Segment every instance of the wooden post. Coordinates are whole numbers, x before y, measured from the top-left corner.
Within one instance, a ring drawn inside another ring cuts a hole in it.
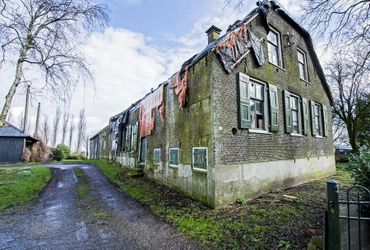
[[[331,180],[327,182],[327,215],[326,244],[327,242],[326,250],[341,250],[341,241],[339,211],[338,192],[339,188],[338,184],[335,180]]]
[[[29,101],[30,85],[27,86],[26,99],[25,108],[24,117],[22,130],[23,132],[24,133],[26,129],[28,117],[28,111]]]
[[[35,128],[34,137],[37,138],[38,136],[39,121],[40,117],[40,105],[41,105],[39,101],[38,106],[36,120]]]

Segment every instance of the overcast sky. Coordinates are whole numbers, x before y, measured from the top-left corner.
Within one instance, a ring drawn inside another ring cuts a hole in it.
[[[122,111],[160,83],[166,80],[179,69],[183,62],[204,48],[208,42],[204,31],[212,25],[216,25],[224,31],[237,19],[242,19],[255,5],[255,1],[248,1],[241,11],[237,11],[231,6],[225,6],[224,0],[123,0],[101,0],[110,8],[110,22],[104,31],[92,34],[81,48],[85,52],[95,76],[94,83],[85,87],[81,86],[74,91],[69,112],[77,117],[79,110],[85,107],[87,116],[88,133],[90,137],[106,125],[110,117]],[[48,114],[51,120],[58,104],[64,110],[64,104],[58,103],[53,96],[39,96],[33,95],[30,113],[32,129],[36,113],[37,102],[42,101],[42,114]],[[0,70],[0,104],[2,108],[5,96],[13,79],[14,66],[8,65]],[[25,98],[24,89],[19,89],[12,105],[13,123],[17,124],[19,115],[23,112]],[[279,2],[293,14],[297,14],[297,1],[285,0]]]

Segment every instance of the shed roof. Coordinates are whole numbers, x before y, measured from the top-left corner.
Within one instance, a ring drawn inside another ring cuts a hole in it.
[[[0,137],[4,137],[21,138],[25,138],[30,139],[35,141],[39,141],[37,139],[28,134],[21,131],[20,129],[13,125],[7,122],[5,122],[4,126],[0,127]]]

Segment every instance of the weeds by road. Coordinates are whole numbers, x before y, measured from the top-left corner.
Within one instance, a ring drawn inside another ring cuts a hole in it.
[[[13,206],[19,205],[23,205],[29,201],[37,198],[39,193],[42,192],[49,182],[51,178],[51,174],[50,169],[46,168],[41,168],[36,167],[32,168],[12,169],[0,169],[0,212],[6,208]]]

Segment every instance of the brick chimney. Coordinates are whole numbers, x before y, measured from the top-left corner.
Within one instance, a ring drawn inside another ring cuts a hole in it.
[[[208,29],[207,29],[206,33],[208,37],[208,44],[212,43],[214,41],[220,37],[220,34],[222,30],[217,27],[213,25]]]

